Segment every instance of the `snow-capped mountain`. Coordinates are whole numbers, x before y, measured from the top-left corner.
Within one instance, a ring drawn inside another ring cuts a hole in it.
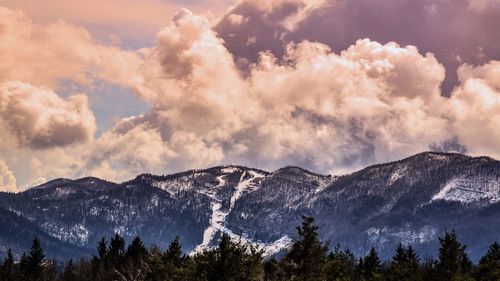
[[[33,235],[39,236],[46,245],[49,255],[62,258],[91,254],[100,238],[118,233],[130,240],[138,234],[146,243],[166,247],[177,235],[181,237],[184,249],[193,253],[215,245],[222,232],[244,242],[252,243],[264,249],[267,255],[272,255],[286,248],[295,236],[295,226],[299,224],[303,214],[315,217],[320,228],[321,238],[351,249],[356,255],[363,255],[372,246],[378,247],[383,257],[391,256],[397,242],[412,243],[423,256],[435,254],[437,238],[446,229],[455,229],[462,241],[469,245],[469,253],[474,258],[479,257],[490,243],[500,239],[500,162],[491,158],[429,152],[420,154],[395,162],[372,166],[351,174],[337,177],[316,174],[298,167],[287,167],[271,172],[239,166],[214,167],[204,170],[196,170],[165,176],[143,174],[130,181],[118,184],[94,178],[86,178],[75,180],[57,179],[17,194],[0,193],[0,220],[3,226],[0,231],[0,253],[10,247],[19,253],[26,249]]]

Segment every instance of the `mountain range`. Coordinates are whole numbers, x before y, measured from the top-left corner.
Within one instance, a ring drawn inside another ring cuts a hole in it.
[[[155,244],[164,249],[176,236],[180,237],[185,253],[195,253],[214,245],[223,232],[245,243],[253,243],[265,250],[267,257],[285,251],[296,236],[296,228],[303,215],[314,217],[319,228],[320,238],[349,249],[357,256],[365,255],[372,246],[378,250],[382,258],[390,258],[398,242],[413,245],[422,257],[437,256],[438,238],[446,230],[455,230],[460,240],[468,245],[467,252],[474,261],[482,256],[490,244],[500,239],[500,161],[487,157],[475,157],[450,153],[425,152],[394,162],[376,165],[342,176],[321,175],[299,167],[285,167],[272,172],[240,166],[221,166],[163,176],[143,174],[127,182],[115,183],[91,177],[73,180],[57,179],[19,193],[0,193],[0,257],[11,247],[18,257],[29,248],[33,236],[40,238],[48,256],[58,259],[74,258],[93,254],[98,241],[102,236],[109,237],[117,233],[129,241],[138,235],[148,245]]]

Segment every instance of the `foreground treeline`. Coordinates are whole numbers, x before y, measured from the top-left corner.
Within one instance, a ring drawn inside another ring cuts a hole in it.
[[[350,281],[374,281],[378,280],[397,281],[463,281],[467,280],[488,281],[500,281],[500,244],[494,243],[477,265],[473,265],[465,252],[465,246],[458,241],[454,232],[447,232],[440,239],[439,257],[435,260],[422,260],[411,246],[398,245],[392,260],[381,262],[376,249],[371,249],[366,256],[358,259],[350,252],[335,247],[333,251],[329,251],[329,245],[319,240],[318,231],[312,218],[304,217],[301,226],[297,227],[298,238],[281,259],[264,259],[263,252],[256,248],[233,241],[226,235],[222,236],[216,248],[206,250],[193,256],[184,255],[177,237],[164,252],[155,246],[148,250],[140,239],[136,238],[127,246],[123,238],[116,234],[108,243],[104,238],[99,242],[96,255],[89,259],[82,259],[76,262],[71,260],[61,265],[47,259],[38,239],[34,239],[32,248],[16,262],[10,250],[0,267],[0,281],[30,281],[35,280],[60,281],[132,281],[200,280],[219,281],[250,281],[263,280],[267,281],[290,280],[310,281],[323,280]]]

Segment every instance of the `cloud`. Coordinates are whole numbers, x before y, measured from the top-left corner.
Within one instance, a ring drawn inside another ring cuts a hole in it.
[[[50,22],[62,20],[83,26],[92,33],[94,37],[105,42],[115,42],[130,48],[143,47],[147,44],[152,44],[156,33],[169,22],[173,14],[183,7],[213,17],[218,16],[222,13],[232,4],[234,0],[219,0],[185,1],[144,0],[140,1],[132,0],[88,0],[84,2],[69,2],[65,0],[46,0],[42,2],[37,0],[2,0],[0,5],[7,7],[13,10],[20,9],[36,22]]]
[[[106,46],[96,43],[85,29],[60,21],[42,25],[34,24],[24,13],[0,7],[0,62],[0,81],[21,81],[30,83],[37,86],[45,86],[56,87],[59,82],[64,79],[72,80],[82,84],[90,84],[97,79],[101,79],[115,83],[125,83],[132,79],[135,69],[141,62],[140,57],[135,52],[125,51],[113,46]]]
[[[488,8],[493,7],[500,4],[500,1],[496,0],[468,0],[468,7],[469,9],[474,11],[479,12],[483,11]]]
[[[0,126],[3,132],[15,139],[15,145],[23,146],[27,146],[34,149],[41,149],[56,146],[60,147],[80,142],[86,142],[93,139],[96,128],[95,119],[89,107],[88,100],[85,95],[74,95],[65,100],[49,89],[36,87],[22,82],[5,82],[0,84]]]
[[[247,7],[244,9],[252,9],[261,13],[261,18],[281,25],[288,30],[292,30],[296,28],[298,24],[306,18],[311,12],[320,8],[327,4],[327,0],[250,0],[244,0],[238,2],[234,10],[238,10],[238,7]],[[230,14],[229,17],[235,14]]]
[[[0,160],[0,191],[7,192],[16,192],[17,190],[16,183],[16,179],[13,172],[12,172],[6,164],[6,163]]]
[[[269,53],[262,54],[258,64],[254,66],[251,75],[251,91],[261,103],[261,117],[255,125],[262,139],[270,141],[260,145],[250,145],[254,150],[246,156],[259,155],[269,163],[287,161],[281,164],[299,163],[323,172],[339,169],[351,169],[371,162],[382,161],[392,157],[396,158],[417,151],[425,150],[431,141],[445,137],[446,120],[440,117],[440,110],[436,105],[444,101],[439,94],[439,86],[444,76],[444,69],[431,54],[421,55],[415,47],[401,47],[394,43],[383,45],[366,39],[359,41],[341,54],[332,53],[326,45],[307,42],[289,45],[283,59],[279,60]],[[415,139],[421,140],[416,144]]]
[[[0,127],[4,133],[0,139],[0,148],[1,156],[16,175],[18,186],[24,186],[36,179],[48,177],[71,177],[88,171],[83,170],[85,162],[92,149],[95,139],[96,123],[86,95],[79,93],[63,92],[58,94],[62,84],[74,83],[90,89],[95,81],[104,81],[125,86],[130,85],[142,61],[140,52],[123,50],[117,47],[98,44],[85,29],[60,21],[41,24],[35,23],[22,12],[0,7],[0,84]]]
[[[301,42],[305,40],[321,42],[329,46],[336,52],[341,52],[362,38],[368,38],[383,44],[393,41],[403,45],[415,45],[424,53],[432,51],[447,71],[443,86],[443,95],[449,96],[453,89],[459,82],[456,71],[461,64],[466,63],[477,65],[500,59],[500,34],[495,27],[500,26],[500,2],[496,0],[459,0],[455,1],[427,0],[331,0],[320,2],[319,8],[310,9],[292,29],[285,28],[282,23],[290,14],[297,10],[292,8],[287,9],[283,7],[306,7],[308,1],[303,1],[303,5],[293,6],[301,1],[270,1],[266,8],[258,8],[260,1],[241,1],[227,13],[215,27],[230,52],[236,56],[242,66],[248,67],[247,61],[255,62],[259,52],[269,50],[280,58],[286,51],[284,46],[292,42]],[[245,24],[238,25],[231,24],[230,16],[236,14],[246,19]],[[249,38],[253,38],[256,43],[249,46],[247,44]]]
[[[152,111],[144,116],[126,120],[98,141],[106,144],[106,151],[119,151],[108,156],[113,163],[131,163],[135,167],[148,167],[156,171],[161,169],[172,170],[226,163],[258,163],[262,167],[270,169],[289,164],[300,165],[323,172],[350,170],[369,163],[394,159],[427,149],[431,144],[451,138],[449,121],[442,107],[447,101],[440,94],[440,86],[445,74],[444,68],[431,53],[421,54],[417,48],[412,46],[403,47],[393,42],[384,45],[367,39],[361,40],[340,54],[334,53],[324,44],[309,42],[287,45],[285,55],[279,58],[268,52],[261,53],[257,62],[250,67],[246,75],[241,75],[234,58],[205,19],[184,10],[175,15],[172,23],[158,34],[158,45],[147,54],[145,64],[141,67],[142,77],[136,87],[138,94],[153,105]],[[136,149],[129,149],[135,142],[140,151],[147,151],[153,146],[162,160],[145,156],[152,153],[136,153]]]
[[[67,68],[56,69],[63,63],[59,60],[52,73],[38,77],[29,68],[38,64],[51,66],[49,59],[60,60],[50,53],[60,34],[61,26],[56,24],[57,36],[46,36],[45,27],[19,24],[37,30],[37,36],[13,36],[15,42],[22,38],[33,51],[7,49],[13,54],[32,55],[36,58],[10,72],[0,69],[0,77],[4,77],[0,89],[0,125],[13,134],[0,140],[5,161],[13,171],[19,171],[25,162],[29,181],[44,177],[72,177],[93,175],[119,181],[128,179],[139,173],[147,172],[163,174],[175,171],[232,163],[256,166],[269,170],[292,164],[326,173],[340,173],[378,162],[393,160],[432,148],[483,154],[499,157],[498,134],[499,62],[493,61],[477,66],[462,64],[458,72],[458,85],[448,98],[441,90],[446,71],[438,56],[413,45],[404,45],[390,41],[382,43],[372,39],[355,40],[340,50],[329,44],[307,40],[287,40],[303,29],[322,7],[330,12],[329,3],[312,1],[240,1],[215,28],[209,20],[184,9],[175,14],[171,23],[158,33],[156,46],[132,52],[97,44],[84,31],[71,40],[87,48],[61,48]],[[95,138],[96,125],[85,94],[78,94],[63,98],[57,95],[53,87],[62,78],[86,84],[98,78],[133,88],[138,97],[150,105],[149,112],[121,119],[109,130]],[[245,34],[245,48],[240,48],[228,40]],[[306,15],[292,27],[285,24],[289,18],[301,13]],[[240,52],[255,52],[254,57],[248,59]],[[264,31],[253,29],[262,23]],[[267,45],[266,36],[272,39],[271,45]],[[37,42],[36,38],[43,38],[44,45]],[[485,59],[490,55],[484,47]],[[436,5],[435,12],[442,8]]]
[[[461,81],[460,86],[456,88],[452,95],[449,106],[452,113],[454,130],[462,143],[474,154],[489,155],[496,157],[500,157],[500,131],[497,129],[500,128],[500,61],[493,61],[482,66],[474,67],[470,65],[464,65],[459,68],[458,75]]]

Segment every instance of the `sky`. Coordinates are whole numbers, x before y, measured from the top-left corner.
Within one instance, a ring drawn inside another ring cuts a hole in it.
[[[395,160],[424,151],[447,151],[500,158],[500,0],[164,0],[91,0],[83,2],[56,0],[0,0],[0,191],[17,192],[55,178],[94,176],[118,182],[130,179],[141,173],[163,174],[218,165],[237,164],[272,170],[288,165],[297,165],[323,174],[344,174],[371,164]]]

